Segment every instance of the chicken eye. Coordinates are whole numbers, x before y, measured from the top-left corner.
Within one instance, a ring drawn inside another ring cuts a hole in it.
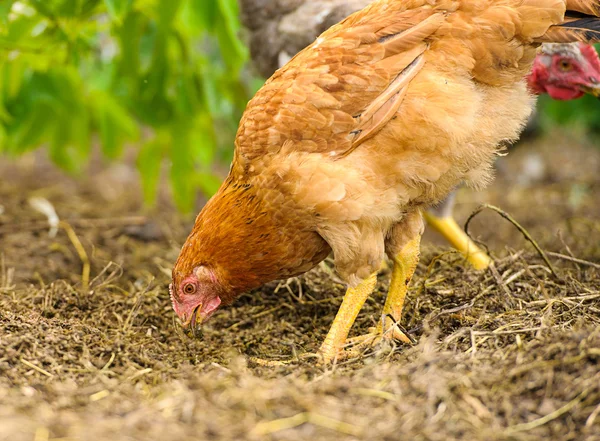
[[[183,288],[183,292],[187,294],[193,294],[196,290],[195,285],[191,283],[186,283]]]
[[[561,60],[559,64],[560,69],[564,71],[568,71],[572,70],[573,66],[569,61],[565,60]]]

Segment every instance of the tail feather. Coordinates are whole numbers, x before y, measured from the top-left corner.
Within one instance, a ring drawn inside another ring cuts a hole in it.
[[[553,26],[537,41],[543,43],[569,43],[578,41],[590,44],[600,42],[600,19],[593,17],[580,18],[582,19],[571,20],[557,26]]]
[[[600,42],[600,0],[567,0],[567,11],[564,22],[559,25],[553,26],[537,41],[543,43],[547,42],[560,43],[567,43],[579,41],[587,43],[593,43]]]
[[[585,17],[587,18],[582,18],[560,25],[563,29],[571,31],[577,34],[586,42],[591,43],[600,41],[600,18],[596,17]]]
[[[585,14],[592,16],[600,16],[600,2],[597,0],[567,0],[567,10],[579,12]]]

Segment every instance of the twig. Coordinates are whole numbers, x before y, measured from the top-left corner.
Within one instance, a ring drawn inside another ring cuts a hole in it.
[[[399,398],[398,396],[388,392],[377,389],[365,388],[358,388],[354,389],[349,389],[349,393],[369,397],[373,397],[380,398],[384,400],[394,402],[398,402]]]
[[[508,377],[511,378],[519,376],[529,371],[544,368],[574,364],[578,363],[589,355],[586,353],[582,353],[576,356],[562,359],[552,360],[547,361],[545,360],[537,361],[521,366],[515,368],[508,373]]]
[[[490,264],[489,268],[496,281],[497,284],[509,298],[511,294],[509,290],[498,271],[494,263],[492,261],[492,264]]]
[[[60,221],[59,226],[64,229],[77,252],[80,259],[83,265],[82,276],[82,286],[84,291],[87,292],[89,288],[90,271],[91,269],[90,262],[87,254],[81,242],[73,229],[69,224],[64,221]]]
[[[116,356],[115,352],[112,352],[109,360],[101,369],[101,371],[105,371],[108,370],[108,369],[113,362]]]
[[[429,321],[432,321],[444,315],[457,313],[462,311],[473,307],[477,301],[485,295],[491,290],[491,286],[486,288],[469,302],[460,306],[440,311],[432,317]]]
[[[33,369],[46,376],[50,377],[50,378],[54,376],[54,375],[47,371],[22,358],[19,360],[25,365]]]
[[[110,395],[110,391],[105,389],[91,395],[90,396],[89,398],[91,402],[95,402],[103,399],[109,396]]]
[[[589,428],[594,424],[595,420],[600,413],[600,404],[598,404],[598,405],[594,410],[589,416],[586,421],[585,427],[588,428]]]
[[[526,328],[507,331],[473,331],[474,335],[487,336],[505,335],[509,335],[525,333],[533,332],[542,330],[551,329],[558,326],[549,327],[545,326],[538,326],[540,327]]]
[[[600,298],[600,294],[592,294],[588,295],[576,296],[558,298],[554,298],[525,302],[526,306],[533,306],[545,304],[553,302],[559,302],[569,300],[573,301],[574,300],[584,301],[588,300],[592,300]]]
[[[523,269],[519,271],[510,276],[509,278],[504,281],[504,284],[507,286],[514,281],[521,277],[526,271],[526,269]]]
[[[507,429],[508,432],[515,432],[528,431],[534,429],[554,420],[559,417],[568,412],[572,409],[583,400],[588,393],[590,389],[588,388],[583,391],[574,399],[565,405],[553,412],[542,417],[527,423],[524,423],[509,427]]]
[[[477,343],[474,331],[471,330],[470,332],[470,336],[472,353],[474,355],[476,352],[477,354]]]
[[[494,211],[514,225],[533,246],[542,258],[556,279],[561,280],[545,253],[525,228],[518,223],[515,219],[506,212],[495,206],[488,204],[483,204],[472,213],[467,220],[464,227],[464,230],[468,237],[474,240],[468,230],[469,225],[473,218],[480,214],[483,210],[487,208]]]
[[[310,412],[308,415],[308,422],[314,425],[332,430],[337,432],[342,433],[353,436],[359,436],[361,431],[358,427],[351,424],[340,421],[321,415]]]
[[[153,277],[148,283],[145,289],[138,295],[134,305],[130,310],[125,320],[122,325],[122,329],[124,333],[133,327],[133,321],[137,315],[141,306],[143,302],[143,297],[150,289],[154,281]]]
[[[564,260],[576,263],[587,266],[589,266],[600,269],[600,264],[595,263],[577,258],[562,254],[553,252],[547,252],[548,255],[554,257]]]
[[[253,430],[252,433],[256,435],[266,435],[297,427],[308,422],[308,412],[303,412],[288,418],[283,418],[271,421],[258,423]]]
[[[127,381],[131,381],[144,375],[149,373],[153,371],[153,369],[151,368],[146,368],[139,371],[127,378]]]

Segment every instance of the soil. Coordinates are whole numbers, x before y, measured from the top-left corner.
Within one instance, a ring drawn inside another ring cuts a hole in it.
[[[510,222],[487,210],[473,220],[470,230],[488,247],[496,261],[494,269],[476,272],[432,233],[427,231],[402,323],[417,341],[415,345],[382,346],[359,357],[327,368],[297,355],[317,350],[341,301],[344,287],[332,272],[329,260],[303,277],[270,284],[217,313],[205,327],[203,338],[194,340],[181,333],[170,306],[167,289],[171,267],[194,219],[180,214],[171,206],[166,190],[153,210],[142,206],[136,174],[130,166],[94,162],[87,173],[77,178],[62,175],[37,153],[17,160],[0,159],[0,440],[232,440],[236,439],[309,440],[600,440],[600,151],[594,143],[575,134],[557,134],[519,147],[498,161],[498,178],[487,190],[478,193],[465,189],[460,192],[455,215],[462,223],[480,203],[489,202],[512,214],[548,254],[557,276]],[[377,319],[390,275],[383,272],[377,290],[360,314],[352,333],[363,334]],[[47,199],[62,221],[55,236],[50,235],[46,217],[30,205],[32,196]]]

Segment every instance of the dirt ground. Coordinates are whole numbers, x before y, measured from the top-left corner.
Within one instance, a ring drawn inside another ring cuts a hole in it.
[[[357,359],[326,368],[295,356],[318,349],[340,303],[343,289],[326,262],[305,277],[272,284],[241,298],[233,307],[221,310],[207,325],[202,339],[194,340],[180,333],[166,293],[170,270],[193,219],[177,214],[164,194],[156,208],[149,210],[141,205],[135,172],[123,165],[94,165],[87,177],[66,178],[35,154],[16,162],[0,159],[0,440],[232,440],[236,439],[309,440],[600,440],[600,149],[592,142],[559,133],[530,145],[521,145],[498,162],[498,180],[484,192],[461,191],[456,215],[461,222],[483,201],[500,206],[517,219],[546,251],[555,252],[549,257],[558,277],[553,276],[540,256],[512,225],[494,213],[485,212],[474,220],[470,230],[487,245],[496,259],[496,271],[476,272],[429,231],[424,241],[422,256],[402,322],[418,342],[415,346],[382,347]],[[373,324],[382,305],[388,276],[382,273],[378,290],[362,311],[353,332],[363,333]],[[53,238],[44,215],[33,209],[29,201],[33,196],[48,199],[63,222]]]

